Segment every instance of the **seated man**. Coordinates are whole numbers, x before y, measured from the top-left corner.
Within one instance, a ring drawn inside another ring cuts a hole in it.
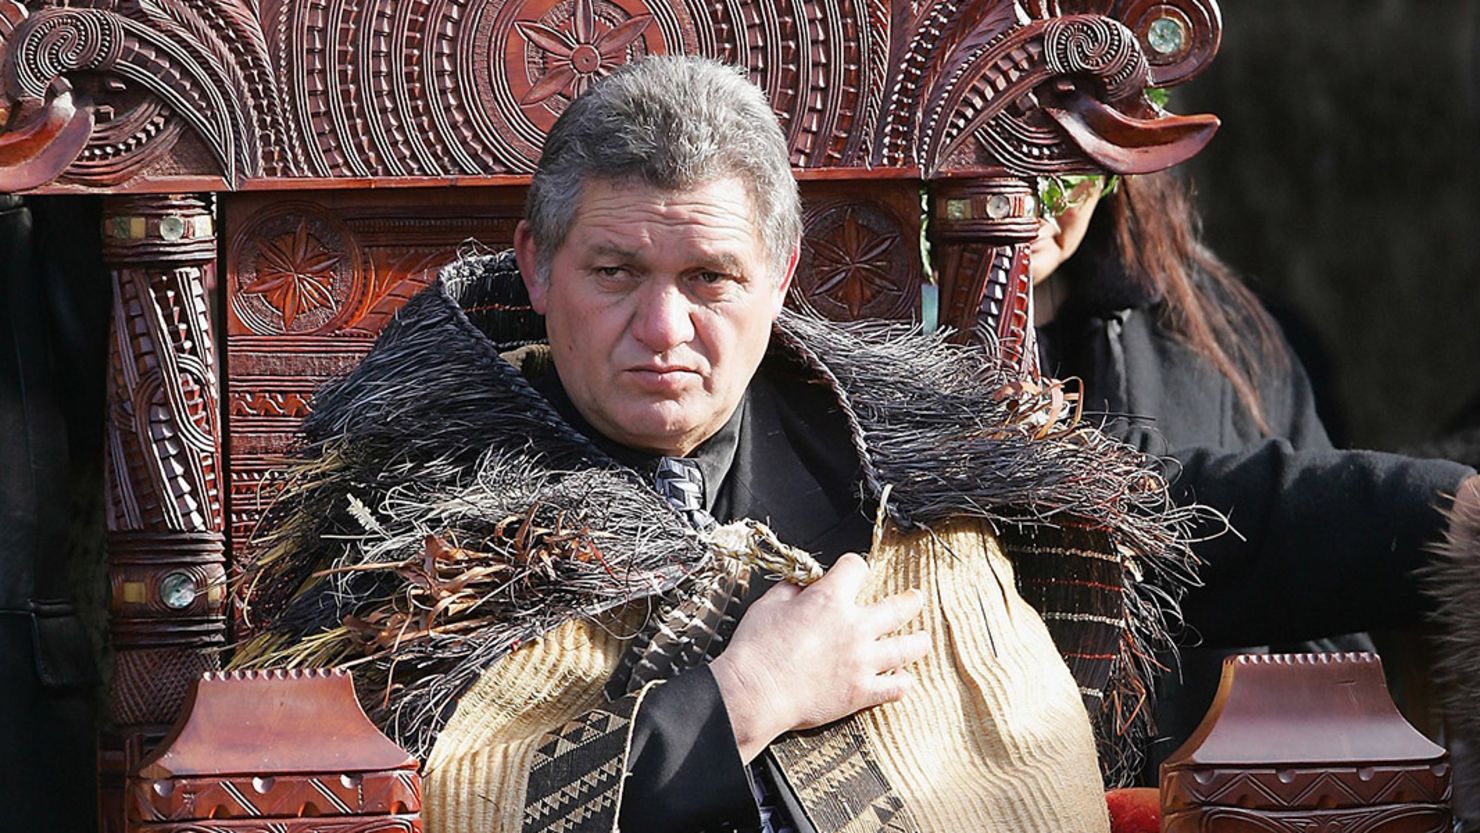
[[[528,304],[542,318],[549,351],[533,349],[539,322],[521,311],[508,255],[462,260],[404,308],[362,365],[318,396],[292,480],[266,520],[246,613],[263,630],[237,654],[238,665],[337,664],[355,668],[363,700],[381,727],[425,760],[429,830],[542,830],[861,829],[1098,831],[1107,827],[1089,705],[1106,747],[1120,741],[1101,719],[1107,691],[1147,690],[1136,658],[1154,655],[1192,561],[1183,530],[1196,511],[1171,507],[1151,460],[1063,417],[1052,396],[1013,383],[988,357],[923,335],[843,329],[781,311],[800,240],[799,205],[782,135],[760,92],[729,69],[695,58],[650,58],[624,68],[572,103],[549,134],[514,246]],[[1025,578],[1044,587],[1036,614],[1018,595],[1016,576],[1051,562],[1064,572]],[[1071,644],[1050,642],[1039,613],[1085,625]]]

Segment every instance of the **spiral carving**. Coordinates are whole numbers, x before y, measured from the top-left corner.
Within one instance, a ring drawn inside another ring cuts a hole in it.
[[[44,11],[31,18],[18,36],[15,46],[16,81],[22,96],[43,99],[52,81],[64,73],[102,69],[112,66],[118,60],[123,40],[122,25],[115,16],[80,10],[58,10],[54,12]]]
[[[1044,50],[1046,62],[1052,72],[1063,75],[1088,74],[1097,77],[1109,100],[1117,101],[1139,95],[1147,85],[1149,76],[1148,62],[1135,37],[1124,25],[1112,19],[1099,16],[1074,16],[1049,21],[1044,28]]]
[[[1152,80],[1155,86],[1172,86],[1183,83],[1199,74],[1211,61],[1217,52],[1221,41],[1221,13],[1215,0],[1120,0],[1114,15],[1134,32],[1143,46],[1148,45],[1153,26],[1162,21],[1181,31],[1182,49],[1163,52],[1151,48],[1145,53],[1151,65]]]

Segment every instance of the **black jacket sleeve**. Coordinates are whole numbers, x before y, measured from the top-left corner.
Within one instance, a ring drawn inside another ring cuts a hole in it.
[[[1429,605],[1420,595],[1414,572],[1429,561],[1425,549],[1444,532],[1443,506],[1470,469],[1454,463],[1373,452],[1334,450],[1316,413],[1311,387],[1297,358],[1287,350],[1260,375],[1260,401],[1273,438],[1266,438],[1225,377],[1195,351],[1158,329],[1150,313],[1136,311],[1093,331],[1085,342],[1094,356],[1081,364],[1095,373],[1097,395],[1114,410],[1150,416],[1153,420],[1112,420],[1106,430],[1137,448],[1169,460],[1168,478],[1177,504],[1203,503],[1227,515],[1235,531],[1196,543],[1204,585],[1189,592],[1182,607],[1190,629],[1183,644],[1222,648],[1306,640],[1417,622]],[[1208,537],[1218,530],[1209,524],[1197,532]]]
[[[1471,469],[1448,461],[1413,459],[1379,452],[1322,450],[1296,451],[1286,440],[1271,439],[1233,453],[1194,448],[1172,452],[1181,469],[1172,483],[1177,503],[1201,502],[1226,514],[1235,532],[1200,542],[1194,549],[1203,561],[1203,587],[1190,591],[1182,608],[1188,623],[1208,646],[1233,646],[1319,638],[1360,630],[1416,624],[1432,605],[1420,594],[1415,573],[1428,562],[1427,549],[1444,531],[1443,507]]]
[[[628,761],[630,769],[623,787],[619,820],[623,831],[698,831],[727,824],[753,825],[758,818],[757,807],[720,692],[707,664],[691,670],[650,690],[635,718]]]

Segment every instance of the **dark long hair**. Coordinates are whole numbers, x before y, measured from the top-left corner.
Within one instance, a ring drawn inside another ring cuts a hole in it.
[[[1263,433],[1270,434],[1260,394],[1260,375],[1270,369],[1282,369],[1288,358],[1274,321],[1232,269],[1201,242],[1201,222],[1187,183],[1177,174],[1163,173],[1123,178],[1114,192],[1103,198],[1085,242],[1085,253],[1102,263],[1109,260],[1132,286],[1150,298],[1158,298],[1159,323],[1167,333],[1202,355],[1232,384],[1238,398]]]

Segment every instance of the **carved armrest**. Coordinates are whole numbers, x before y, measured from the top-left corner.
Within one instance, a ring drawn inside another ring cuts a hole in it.
[[[1296,833],[1311,831],[1381,831],[1385,833],[1426,833],[1451,830],[1451,770],[1447,751],[1425,738],[1404,719],[1390,698],[1379,658],[1369,653],[1353,654],[1242,655],[1225,660],[1219,690],[1207,715],[1189,740],[1162,765],[1160,783],[1163,833],[1233,833],[1250,830]]]
[[[349,672],[321,670],[208,673],[193,684],[182,715],[159,747],[128,779],[128,829],[148,833],[256,831],[279,833],[410,833],[420,830],[421,788],[417,761],[376,729],[357,702]]]

